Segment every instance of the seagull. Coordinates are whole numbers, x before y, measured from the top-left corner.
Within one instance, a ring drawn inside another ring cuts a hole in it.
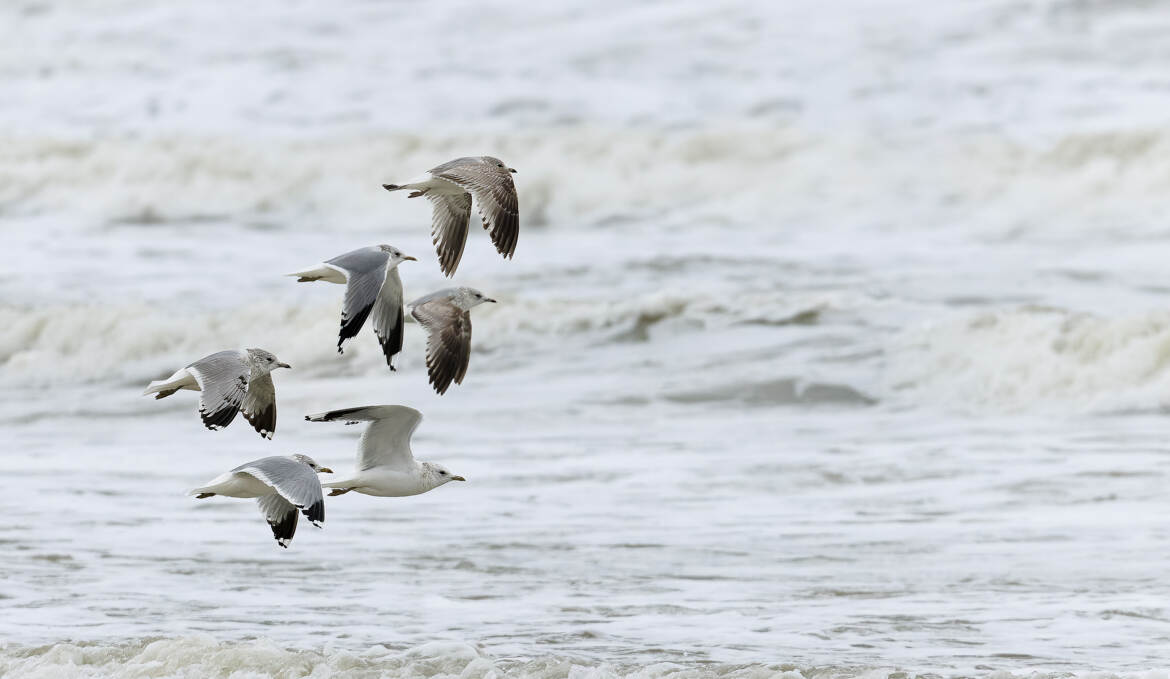
[[[393,357],[401,351],[403,340],[403,289],[397,266],[404,261],[417,261],[415,257],[407,255],[391,245],[377,245],[357,249],[321,263],[314,267],[286,275],[298,277],[298,282],[324,281],[346,285],[338,344],[338,353],[343,353],[343,343],[357,334],[373,310],[373,327],[390,369],[394,371]]]
[[[200,359],[179,370],[165,380],[152,381],[144,391],[144,395],[155,394],[156,400],[170,396],[182,388],[201,392],[199,412],[205,426],[212,431],[227,427],[241,409],[246,419],[263,438],[271,439],[275,431],[276,419],[275,391],[270,372],[277,368],[290,368],[289,364],[281,362],[271,353],[263,349],[251,348],[244,350],[228,350],[215,353]]]
[[[288,456],[271,456],[249,462],[215,478],[205,486],[191,490],[188,494],[202,499],[218,495],[240,498],[257,498],[260,509],[272,529],[275,539],[281,547],[287,548],[295,533],[299,509],[314,526],[321,528],[324,520],[324,503],[321,485],[317,477],[317,472],[332,473],[330,469],[319,465],[307,455],[295,454]]]
[[[423,417],[417,410],[402,405],[383,405],[342,409],[306,416],[306,420],[316,422],[341,420],[348,424],[356,424],[363,421],[370,421],[361,439],[354,473],[346,478],[326,482],[321,486],[332,489],[329,496],[340,495],[352,491],[378,497],[400,497],[421,494],[452,481],[465,481],[464,477],[455,475],[440,464],[415,461],[410,446],[410,438]]]
[[[410,302],[412,315],[428,332],[426,361],[430,383],[438,394],[443,395],[453,381],[460,385],[468,368],[470,351],[471,333],[470,309],[482,303],[496,301],[469,287],[443,289]]]
[[[467,236],[473,196],[477,205],[483,224],[498,252],[506,258],[511,259],[517,246],[519,225],[517,193],[511,174],[517,172],[498,159],[490,156],[458,158],[429,170],[428,174],[403,184],[382,184],[387,191],[410,190],[409,198],[424,196],[432,203],[432,238],[438,254],[441,269],[448,278],[454,274],[462,256]]]

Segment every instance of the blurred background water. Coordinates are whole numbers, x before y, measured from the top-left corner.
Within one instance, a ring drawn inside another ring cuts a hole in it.
[[[1170,469],[1164,438],[1170,355],[1165,197],[1170,186],[1170,4],[1077,0],[758,2],[284,2],[223,3],[98,0],[74,3],[19,1],[0,6],[0,235],[0,428],[7,491],[0,496],[0,674],[7,676],[712,676],[937,674],[1135,672],[1164,667],[1170,620],[1164,490]],[[426,386],[422,331],[409,326],[399,372],[390,375],[368,330],[340,357],[334,349],[341,288],[295,284],[281,274],[363,245],[388,242],[421,259],[401,267],[408,299],[443,286],[429,238],[429,206],[379,188],[459,155],[495,154],[517,169],[522,231],[515,261],[502,261],[476,226],[456,279],[502,301],[476,311],[474,353],[466,382],[440,399]],[[335,469],[351,463],[358,431],[302,421],[305,412],[372,403],[406,403],[425,413],[414,451],[470,479],[414,499],[332,499],[324,532],[303,526],[288,552],[278,549],[251,502],[193,502],[183,492],[250,458],[303,451]],[[264,346],[295,367],[276,376],[280,417],[275,441],[264,442],[241,421],[219,434],[202,429],[191,394],[158,402],[139,396],[143,385],[208,352],[239,346]]]

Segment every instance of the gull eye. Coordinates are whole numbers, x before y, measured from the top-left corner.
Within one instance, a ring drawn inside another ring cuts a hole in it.
[[[445,471],[440,471],[440,475],[446,476],[449,473]]]

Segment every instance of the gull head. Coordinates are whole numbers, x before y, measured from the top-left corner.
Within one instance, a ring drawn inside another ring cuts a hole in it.
[[[512,174],[518,172],[513,168],[508,167],[504,162],[497,158],[489,156],[480,157],[483,161],[500,169],[505,169]]]
[[[406,254],[397,248],[390,245],[382,244],[377,247],[389,255],[389,264],[391,267],[395,266],[404,261],[418,261],[415,257]]]
[[[488,297],[481,292],[475,289],[467,287],[460,287],[455,289],[454,293],[451,298],[453,304],[465,311],[470,309],[483,303],[494,303],[497,301]]]
[[[421,465],[426,475],[433,484],[432,488],[440,486],[452,481],[465,481],[465,477],[455,475],[443,466],[435,463],[425,462]]]
[[[265,350],[257,348],[248,348],[247,353],[254,366],[259,369],[262,374],[266,374],[277,368],[292,368],[286,363],[280,362],[275,355]]]
[[[289,456],[293,460],[308,465],[314,472],[323,473],[333,473],[331,469],[320,465],[314,461],[311,457],[303,454],[294,454]]]

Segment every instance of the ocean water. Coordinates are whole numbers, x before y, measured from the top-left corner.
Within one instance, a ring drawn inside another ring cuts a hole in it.
[[[521,677],[525,679],[987,676],[1166,676],[1170,635],[1167,407],[1170,403],[1169,224],[1164,206],[1170,191],[1170,6],[1157,2],[1086,0],[691,2],[180,2],[24,0],[0,5],[0,227],[6,264],[0,271],[0,514],[0,677]],[[429,238],[429,206],[379,188],[458,155],[495,154],[517,169],[522,232],[514,261],[500,260],[481,229],[473,228],[456,280],[501,300],[474,312],[474,352],[466,382],[439,398],[426,385],[421,329],[409,326],[398,373],[390,374],[368,329],[340,356],[334,351],[341,287],[297,284],[280,274],[365,244],[391,243],[422,260],[401,267],[408,298],[443,286]],[[469,479],[411,499],[344,496],[329,500],[324,531],[303,524],[289,550],[279,549],[251,501],[194,501],[183,493],[245,460],[300,451],[335,469],[351,465],[359,430],[303,421],[303,413],[374,403],[406,403],[425,413],[413,450]],[[145,383],[213,350],[264,346],[295,367],[275,374],[280,415],[274,441],[263,441],[240,420],[221,433],[203,430],[191,393],[158,402],[140,395]]]

